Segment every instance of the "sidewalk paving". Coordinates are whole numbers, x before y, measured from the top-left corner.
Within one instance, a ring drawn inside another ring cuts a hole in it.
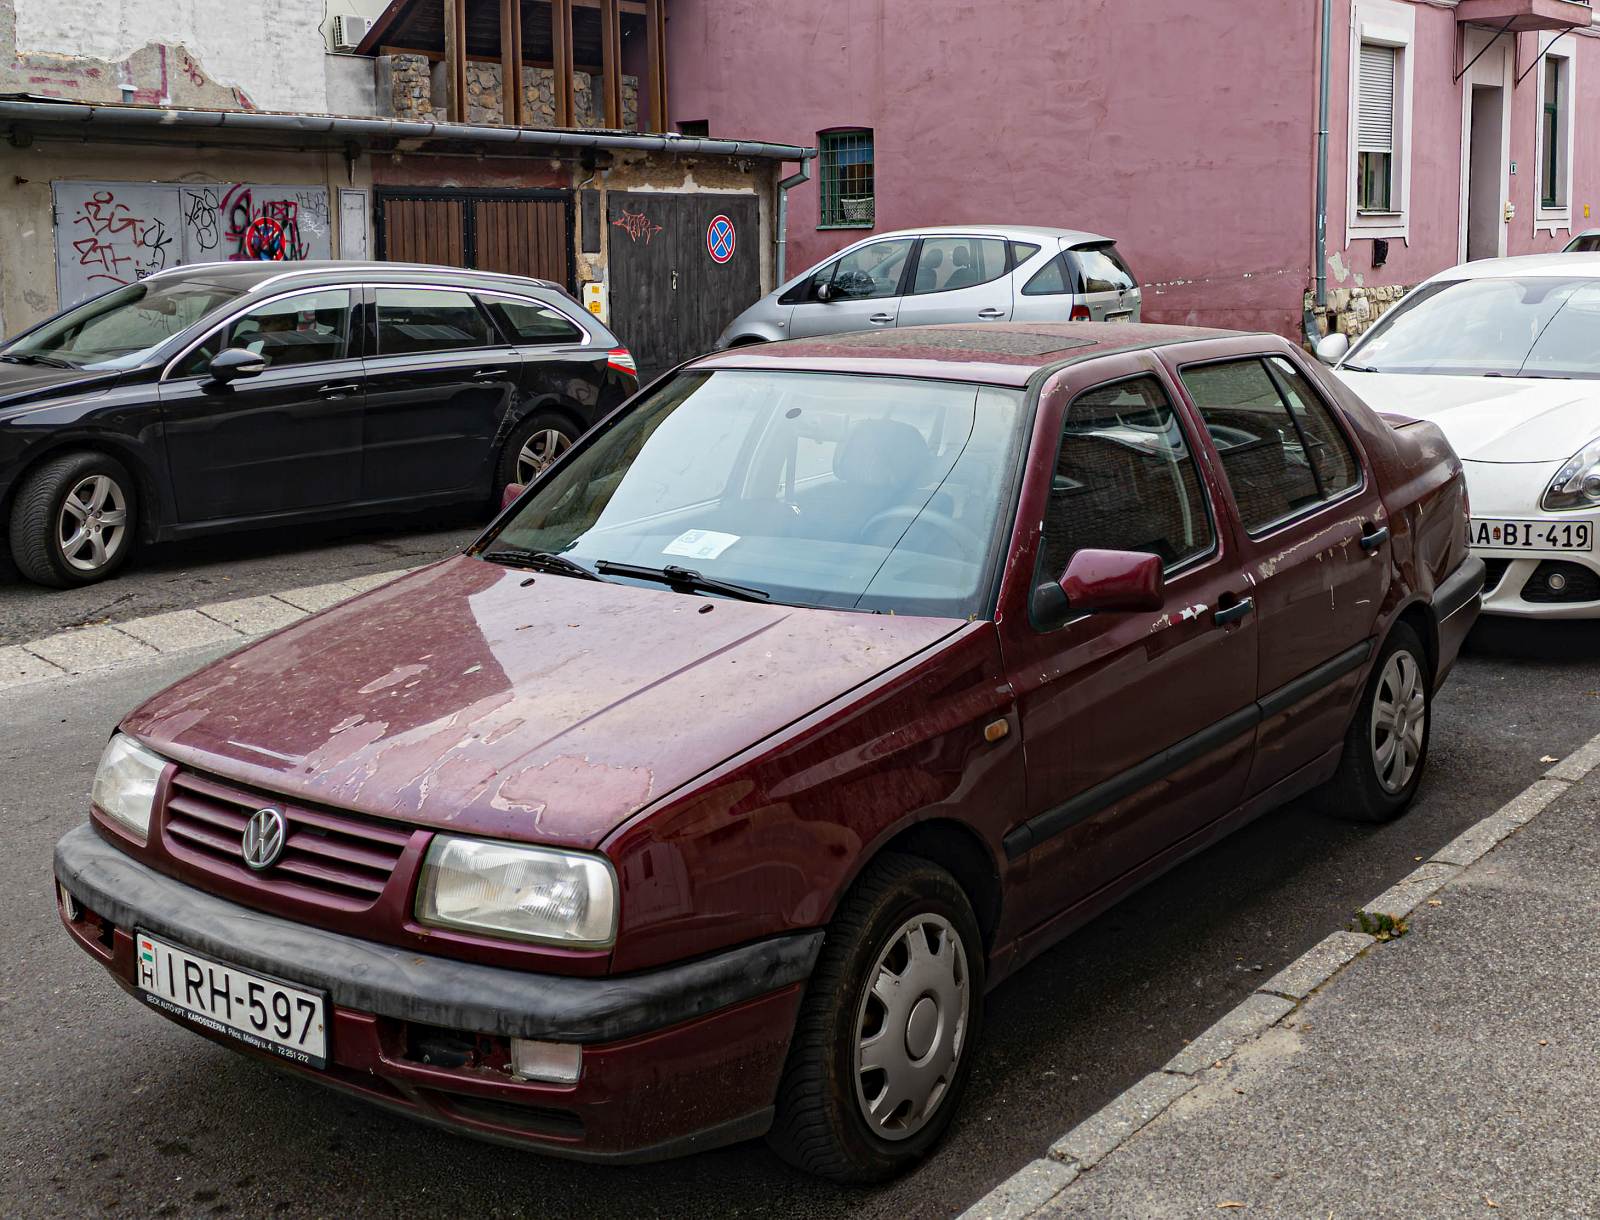
[[[1356,1217],[1589,1217],[1600,1215],[1600,779],[1599,738],[1503,809],[1433,856],[1413,877],[1368,905],[1368,912],[1412,909],[1403,935],[1386,940],[1337,932],[1151,1075],[1061,1139],[1052,1150],[966,1213],[966,1217],[1146,1219],[1232,1215],[1349,1220]]]

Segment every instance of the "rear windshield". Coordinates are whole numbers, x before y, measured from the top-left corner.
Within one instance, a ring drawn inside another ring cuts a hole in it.
[[[1137,286],[1131,271],[1113,244],[1108,243],[1103,245],[1077,248],[1069,253],[1077,268],[1084,293],[1115,292],[1130,290]]]

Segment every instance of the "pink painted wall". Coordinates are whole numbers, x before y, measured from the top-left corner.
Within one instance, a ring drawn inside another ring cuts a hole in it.
[[[1147,319],[1297,333],[1311,266],[1316,30],[1313,0],[822,0],[671,0],[668,38],[672,120],[709,120],[712,135],[810,144],[828,127],[865,126],[875,129],[878,231],[924,224],[997,221],[1085,228],[1115,237],[1146,287]],[[865,232],[818,230],[818,193],[809,185],[791,194],[790,269],[796,272]]]

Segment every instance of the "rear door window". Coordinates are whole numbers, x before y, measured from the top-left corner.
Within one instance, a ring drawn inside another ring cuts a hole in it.
[[[1142,376],[1085,391],[1068,408],[1044,523],[1038,581],[1057,580],[1075,552],[1086,547],[1157,554],[1169,569],[1211,551],[1216,541],[1203,485],[1181,421],[1160,380]]]
[[[483,348],[494,341],[489,323],[469,293],[448,290],[377,288],[376,297],[378,354],[397,355]]]
[[[1199,412],[1217,452],[1245,528],[1252,536],[1313,509],[1359,482],[1359,469],[1352,451],[1329,413],[1289,363],[1276,358],[1257,357],[1185,368],[1180,378]]]
[[[923,240],[912,291],[913,296],[972,287],[998,279],[1007,273],[1007,243],[999,238],[957,237],[930,237]]]
[[[1070,252],[1078,270],[1084,293],[1117,292],[1131,290],[1137,286],[1130,270],[1113,245],[1076,248]]]

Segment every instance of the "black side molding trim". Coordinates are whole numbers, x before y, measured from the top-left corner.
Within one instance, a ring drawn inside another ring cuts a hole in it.
[[[1358,644],[1271,692],[1257,701],[1263,720],[1278,714],[1365,663],[1370,656],[1376,641],[1369,639]]]
[[[1470,555],[1435,589],[1432,599],[1432,605],[1437,621],[1443,622],[1470,603],[1476,596],[1481,594],[1486,576],[1486,565],[1482,559]]]
[[[1258,700],[1092,788],[1010,830],[1002,841],[1008,860],[1016,860],[1045,841],[1221,745],[1255,728],[1261,721],[1283,711],[1366,663],[1377,642],[1368,638]]]

